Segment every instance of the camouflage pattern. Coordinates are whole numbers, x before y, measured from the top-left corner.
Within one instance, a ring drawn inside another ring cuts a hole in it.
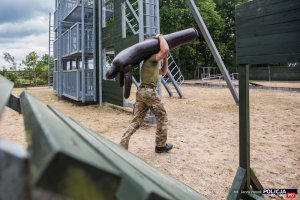
[[[153,114],[155,115],[156,119],[157,126],[156,133],[156,147],[164,147],[166,143],[167,139],[167,114],[162,102],[159,96],[156,91],[156,88],[139,88],[136,95],[136,101],[134,109],[134,117],[132,121],[129,125],[126,131],[123,135],[120,144],[122,146],[126,149],[128,149],[128,146],[131,135],[141,126],[148,111],[150,109]]]

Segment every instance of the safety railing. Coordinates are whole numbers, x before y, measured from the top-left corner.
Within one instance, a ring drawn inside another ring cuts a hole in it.
[[[57,29],[58,27],[58,12],[56,9],[54,12],[54,29]]]
[[[85,97],[87,101],[93,101],[96,94],[95,93],[95,88],[96,90],[94,83],[94,70],[92,69],[86,69],[85,72],[85,83],[86,81],[85,85],[86,89],[85,87],[85,93],[86,91]]]
[[[53,57],[55,60],[58,59],[58,40],[56,39],[53,43]]]
[[[58,71],[54,71],[53,74],[53,90],[57,92],[58,88]]]
[[[62,37],[62,56],[64,57],[69,55],[70,53],[70,37],[69,30],[68,30],[66,31],[65,31]]]
[[[82,99],[82,95],[84,95],[87,102],[88,101],[93,101],[95,96],[94,73],[94,69],[88,69],[84,70],[85,74],[85,85],[84,83],[85,90],[85,94],[82,94],[82,70],[80,69],[78,70],[67,70],[63,71],[63,96],[79,101]]]
[[[80,71],[78,70],[66,70],[68,71],[63,71],[63,95],[67,97],[75,100],[79,100],[81,96],[80,93],[80,81],[79,83],[80,77]]]
[[[70,29],[70,37],[68,43],[69,41],[70,50],[70,54],[73,54],[78,53],[82,51],[82,28],[82,24],[80,23],[75,23]],[[85,36],[84,40],[85,44],[84,45],[85,49],[85,53],[92,53],[94,45],[93,44],[93,30],[92,26],[86,25],[85,26]]]
[[[69,16],[76,7],[82,6],[82,1],[83,3],[83,5],[87,8],[92,8],[93,6],[93,0],[66,0],[62,2],[62,18],[64,19]]]

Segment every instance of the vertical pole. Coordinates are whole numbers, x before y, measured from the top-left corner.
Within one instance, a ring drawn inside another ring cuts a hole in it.
[[[187,0],[187,3],[190,8],[195,19],[206,42],[209,47],[222,74],[227,84],[234,99],[237,105],[239,102],[239,100],[238,95],[230,78],[222,59],[214,43],[206,26],[195,4],[193,0]]]
[[[138,6],[139,22],[139,42],[145,41],[144,40],[144,21],[143,17],[144,13],[143,8],[143,0],[138,0]]]
[[[126,15],[125,11],[126,13],[125,9],[126,7],[125,5],[125,1],[121,3],[121,13],[122,17],[121,15],[122,25],[121,23],[122,27],[122,38],[126,38],[126,21],[125,17],[126,19]]]
[[[94,0],[99,2],[98,9],[98,19],[99,19],[98,23],[99,29],[97,30],[98,32],[98,49],[97,56],[99,57],[98,61],[99,73],[98,77],[99,93],[99,106],[102,107],[103,105],[103,84],[102,85],[103,81],[103,57],[102,40],[102,35],[103,19],[104,19],[103,14],[104,16],[103,7],[101,6],[104,6],[102,0]]]
[[[240,167],[246,169],[246,183],[245,187],[246,190],[250,190],[250,123],[249,102],[249,65],[239,65],[239,120],[239,163]]]
[[[150,23],[150,4],[149,0],[145,0],[145,4],[144,2],[145,8],[144,12],[145,22],[145,27],[144,32],[145,30],[145,35],[150,37],[151,32],[150,31],[151,24]]]
[[[156,30],[157,32],[155,33],[160,33],[160,17],[159,12],[160,14],[159,7],[159,0],[155,0],[155,25],[157,29]]]
[[[61,97],[63,92],[63,75],[62,77],[63,71],[62,53],[62,18],[63,18],[62,15],[63,14],[62,3],[60,0],[58,3],[58,15],[57,13],[58,21],[58,37],[57,41],[58,45],[58,65],[57,76],[58,80],[57,83],[57,88],[58,96]]]
[[[270,64],[268,64],[268,68],[269,76],[269,81],[271,81],[271,71]]]
[[[155,6],[154,10],[155,8],[154,15],[155,15],[154,20],[156,19],[158,21],[156,21],[157,23],[154,22],[157,29],[155,30],[157,31],[156,34],[160,33],[160,23],[159,18],[160,20],[159,11],[159,0],[154,0],[155,2]],[[159,76],[161,77],[158,80],[157,87],[158,85],[157,91],[158,89],[158,93],[162,98],[162,85],[161,87],[163,76]]]
[[[51,52],[50,53],[51,49],[50,51],[51,46],[50,48],[51,42],[51,13],[49,13],[49,26],[48,41],[48,87],[50,87],[50,54]]]
[[[85,66],[85,8],[85,0],[82,0],[81,5],[82,8],[81,13],[81,18],[82,22],[81,27],[81,44],[82,56],[81,54],[82,60],[82,102],[85,103],[86,99],[85,97],[86,93],[85,88],[86,90],[85,85],[85,68],[86,64]]]
[[[138,0],[138,9],[139,23],[138,21],[139,27],[139,42],[145,41],[144,40],[144,25],[143,14],[144,16],[143,7],[143,0]],[[141,74],[141,70],[142,64],[140,64],[140,76]],[[139,83],[141,83],[141,75],[140,78]]]
[[[93,60],[94,70],[93,77],[93,81],[94,89],[93,87],[94,93],[94,101],[98,101],[99,103],[99,81],[97,81],[97,78],[99,78],[99,70],[100,66],[98,65],[99,63],[99,48],[98,50],[99,42],[99,20],[98,0],[94,0],[93,5],[93,39],[94,43],[93,50]]]

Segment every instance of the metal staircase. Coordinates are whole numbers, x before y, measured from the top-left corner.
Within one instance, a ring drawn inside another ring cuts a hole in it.
[[[140,42],[145,40],[151,38],[160,32],[159,25],[160,24],[159,19],[159,0],[125,0],[124,5],[124,18],[125,34],[124,32],[125,38],[130,33],[135,35],[139,34],[139,40]],[[162,82],[170,96],[173,96],[173,93],[171,89],[171,83],[179,95],[182,99],[184,96],[180,88],[180,86],[184,80],[184,78],[178,66],[170,53],[168,59],[169,64],[169,68],[167,74],[161,78]]]
[[[134,35],[140,34],[139,33],[139,25],[138,8],[138,1],[133,1],[135,2],[131,3],[130,0],[126,0],[125,3],[125,18],[126,24]]]
[[[184,96],[180,88],[181,85],[184,81],[184,76],[183,76],[179,67],[176,63],[174,59],[170,53],[169,52],[168,61],[168,65],[169,65],[168,69],[167,74],[162,77],[162,82],[166,89],[169,95],[169,96],[173,96],[173,93],[170,85],[171,83],[180,97],[181,98],[185,97]]]

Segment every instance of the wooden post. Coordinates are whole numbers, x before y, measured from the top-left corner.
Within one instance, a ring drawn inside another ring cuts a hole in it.
[[[251,193],[251,190],[260,190],[264,189],[253,172],[250,167],[250,120],[249,97],[249,64],[240,64],[239,67],[239,167],[235,176],[231,189],[227,198],[229,200],[236,200],[242,197],[254,199],[263,199],[256,195]],[[243,193],[242,191],[247,191],[247,193]]]
[[[249,190],[250,188],[250,177],[249,173],[250,165],[250,131],[249,100],[249,65],[239,65],[239,72],[240,76],[239,83],[239,98],[240,102],[239,107],[239,166],[245,169],[246,169],[246,178],[247,176],[246,182],[245,189]]]

